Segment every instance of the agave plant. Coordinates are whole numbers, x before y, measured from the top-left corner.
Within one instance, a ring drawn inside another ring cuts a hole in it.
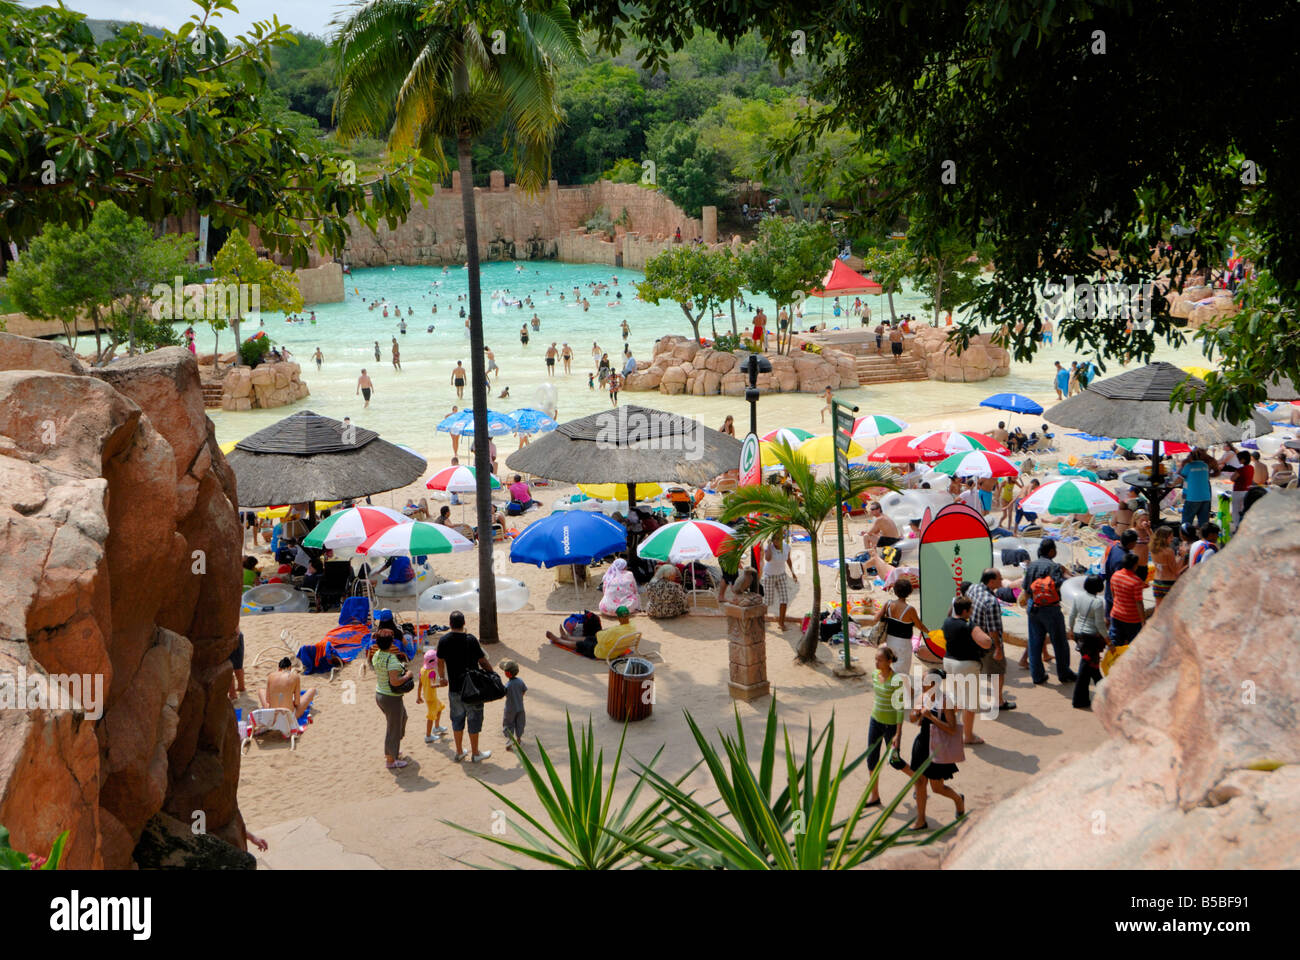
[[[10,843],[10,832],[0,824],[0,870],[57,870],[61,861],[64,849],[69,836],[69,831],[64,831],[55,839],[48,857],[44,857],[37,854],[29,855],[14,849]]]
[[[849,762],[842,754],[837,767],[834,762],[834,717],[815,739],[809,724],[803,762],[796,761],[788,730],[783,728],[787,787],[773,798],[777,738],[775,697],[768,714],[757,774],[751,765],[745,733],[737,711],[735,738],[722,735],[721,754],[707,739],[688,711],[685,717],[727,813],[717,813],[681,788],[681,781],[671,782],[646,765],[641,773],[671,812],[657,826],[658,831],[676,842],[671,846],[647,844],[630,835],[619,836],[643,856],[647,865],[668,869],[849,870],[897,845],[932,843],[951,829],[952,825],[920,837],[902,837],[911,821],[886,834],[889,818],[922,774],[929,760],[859,834],[867,800],[880,772],[874,770],[847,818],[836,822],[834,814],[843,778],[866,760],[868,750]]]
[[[446,824],[541,863],[564,869],[606,870],[634,866],[642,860],[642,851],[654,851],[669,841],[664,836],[655,841],[657,825],[662,818],[663,799],[654,799],[638,813],[632,813],[646,780],[643,772],[624,802],[616,811],[611,808],[626,736],[626,725],[605,786],[603,749],[596,752],[590,719],[578,738],[566,711],[569,764],[569,781],[567,787],[539,738],[537,745],[540,763],[534,762],[520,746],[516,747],[519,759],[552,826],[548,827],[490,784],[478,781],[533,830],[507,818],[507,822],[524,842],[475,831],[446,820]],[[663,750],[662,745],[642,771],[652,770]]]

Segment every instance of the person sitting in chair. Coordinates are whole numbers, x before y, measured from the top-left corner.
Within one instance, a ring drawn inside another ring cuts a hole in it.
[[[568,633],[562,626],[560,637],[548,631],[546,635],[550,642],[571,649],[593,659],[605,659],[612,653],[626,649],[626,645],[620,643],[638,631],[630,622],[630,615],[627,606],[621,606],[614,612],[619,621],[618,625],[597,632],[593,638]]]
[[[509,487],[511,499],[506,509],[507,514],[514,516],[521,514],[537,504],[531,497],[531,485],[523,480],[521,475],[516,473]]]
[[[282,708],[290,710],[295,721],[307,712],[317,693],[317,688],[310,688],[305,692],[301,692],[299,674],[293,668],[293,661],[289,656],[279,660],[278,669],[267,677],[265,690],[257,690],[257,696],[262,709],[275,709]]]
[[[414,579],[416,575],[409,557],[394,556],[388,558],[383,566],[369,574],[369,579],[378,582],[381,575],[388,571],[388,576],[381,581],[387,584],[396,584],[408,582]]]

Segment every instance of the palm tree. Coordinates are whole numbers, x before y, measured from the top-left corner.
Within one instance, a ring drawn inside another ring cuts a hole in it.
[[[772,445],[773,454],[789,475],[794,490],[788,493],[783,487],[766,484],[742,487],[726,496],[719,519],[725,523],[734,523],[737,532],[728,550],[727,560],[733,564],[747,551],[781,533],[789,541],[791,531],[801,530],[810,537],[813,597],[811,606],[814,614],[797,648],[797,660],[806,663],[814,662],[820,635],[820,626],[817,614],[821,606],[821,586],[818,559],[818,540],[825,522],[834,520],[835,512],[844,501],[854,500],[871,488],[898,489],[896,475],[889,469],[851,467],[838,488],[833,478],[818,479],[808,460],[783,441]]]
[[[364,134],[387,135],[391,148],[416,148],[446,168],[445,142],[455,141],[462,198],[469,285],[472,396],[476,450],[478,530],[491,531],[490,462],[486,413],[488,409],[472,155],[473,142],[503,121],[514,155],[515,178],[524,192],[537,193],[550,177],[550,148],[562,116],[555,94],[556,63],[585,58],[579,30],[564,0],[490,0],[470,5],[424,0],[361,0],[339,27],[334,43],[339,69],[339,91],[335,109],[340,134],[346,138]],[[498,640],[491,537],[479,540],[480,638],[488,643]]]

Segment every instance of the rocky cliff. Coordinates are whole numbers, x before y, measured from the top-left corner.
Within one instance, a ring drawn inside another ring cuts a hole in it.
[[[226,695],[238,629],[240,539],[234,477],[220,453],[204,409],[195,358],[185,349],[171,348],[117,362],[91,376],[63,345],[0,334],[0,548],[5,575],[0,581],[0,679],[23,672],[35,688],[52,676],[78,674],[102,681],[102,701],[86,685],[78,699],[47,710],[30,698],[25,709],[0,710],[0,818],[19,849],[46,850],[60,830],[70,830],[66,866],[128,868],[147,823],[161,811],[244,849],[245,837],[235,798],[240,759],[234,715]]]
[[[664,336],[656,342],[651,361],[638,361],[638,371],[627,378],[624,389],[632,391],[657,390],[664,394],[677,394],[742,396],[747,386],[747,376],[741,366],[747,362],[748,353],[743,351],[732,353],[702,347],[690,337]],[[790,355],[768,355],[773,372],[758,375],[757,388],[764,393],[796,392],[819,393],[829,386],[834,389],[859,386],[856,364],[851,354],[827,348],[818,353],[796,351]]]

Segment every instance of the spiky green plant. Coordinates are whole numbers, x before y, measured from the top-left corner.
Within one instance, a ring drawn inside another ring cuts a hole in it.
[[[29,855],[16,850],[10,845],[10,832],[0,824],[0,870],[58,870],[70,832],[65,831],[58,835],[53,843],[48,858],[37,855]]]
[[[517,743],[517,755],[552,826],[548,827],[490,784],[478,781],[532,829],[508,818],[507,822],[524,842],[478,831],[444,820],[448,825],[535,861],[563,869],[607,870],[634,866],[642,860],[639,850],[653,851],[668,838],[656,838],[656,827],[662,817],[663,799],[655,799],[638,812],[633,812],[645,781],[644,771],[620,808],[613,810],[613,801],[626,735],[625,726],[606,786],[603,750],[595,750],[592,724],[589,719],[579,739],[575,734],[573,723],[566,710],[569,768],[568,785],[561,777],[541,741],[537,740],[540,768]],[[662,745],[643,770],[651,771],[663,751]]]

